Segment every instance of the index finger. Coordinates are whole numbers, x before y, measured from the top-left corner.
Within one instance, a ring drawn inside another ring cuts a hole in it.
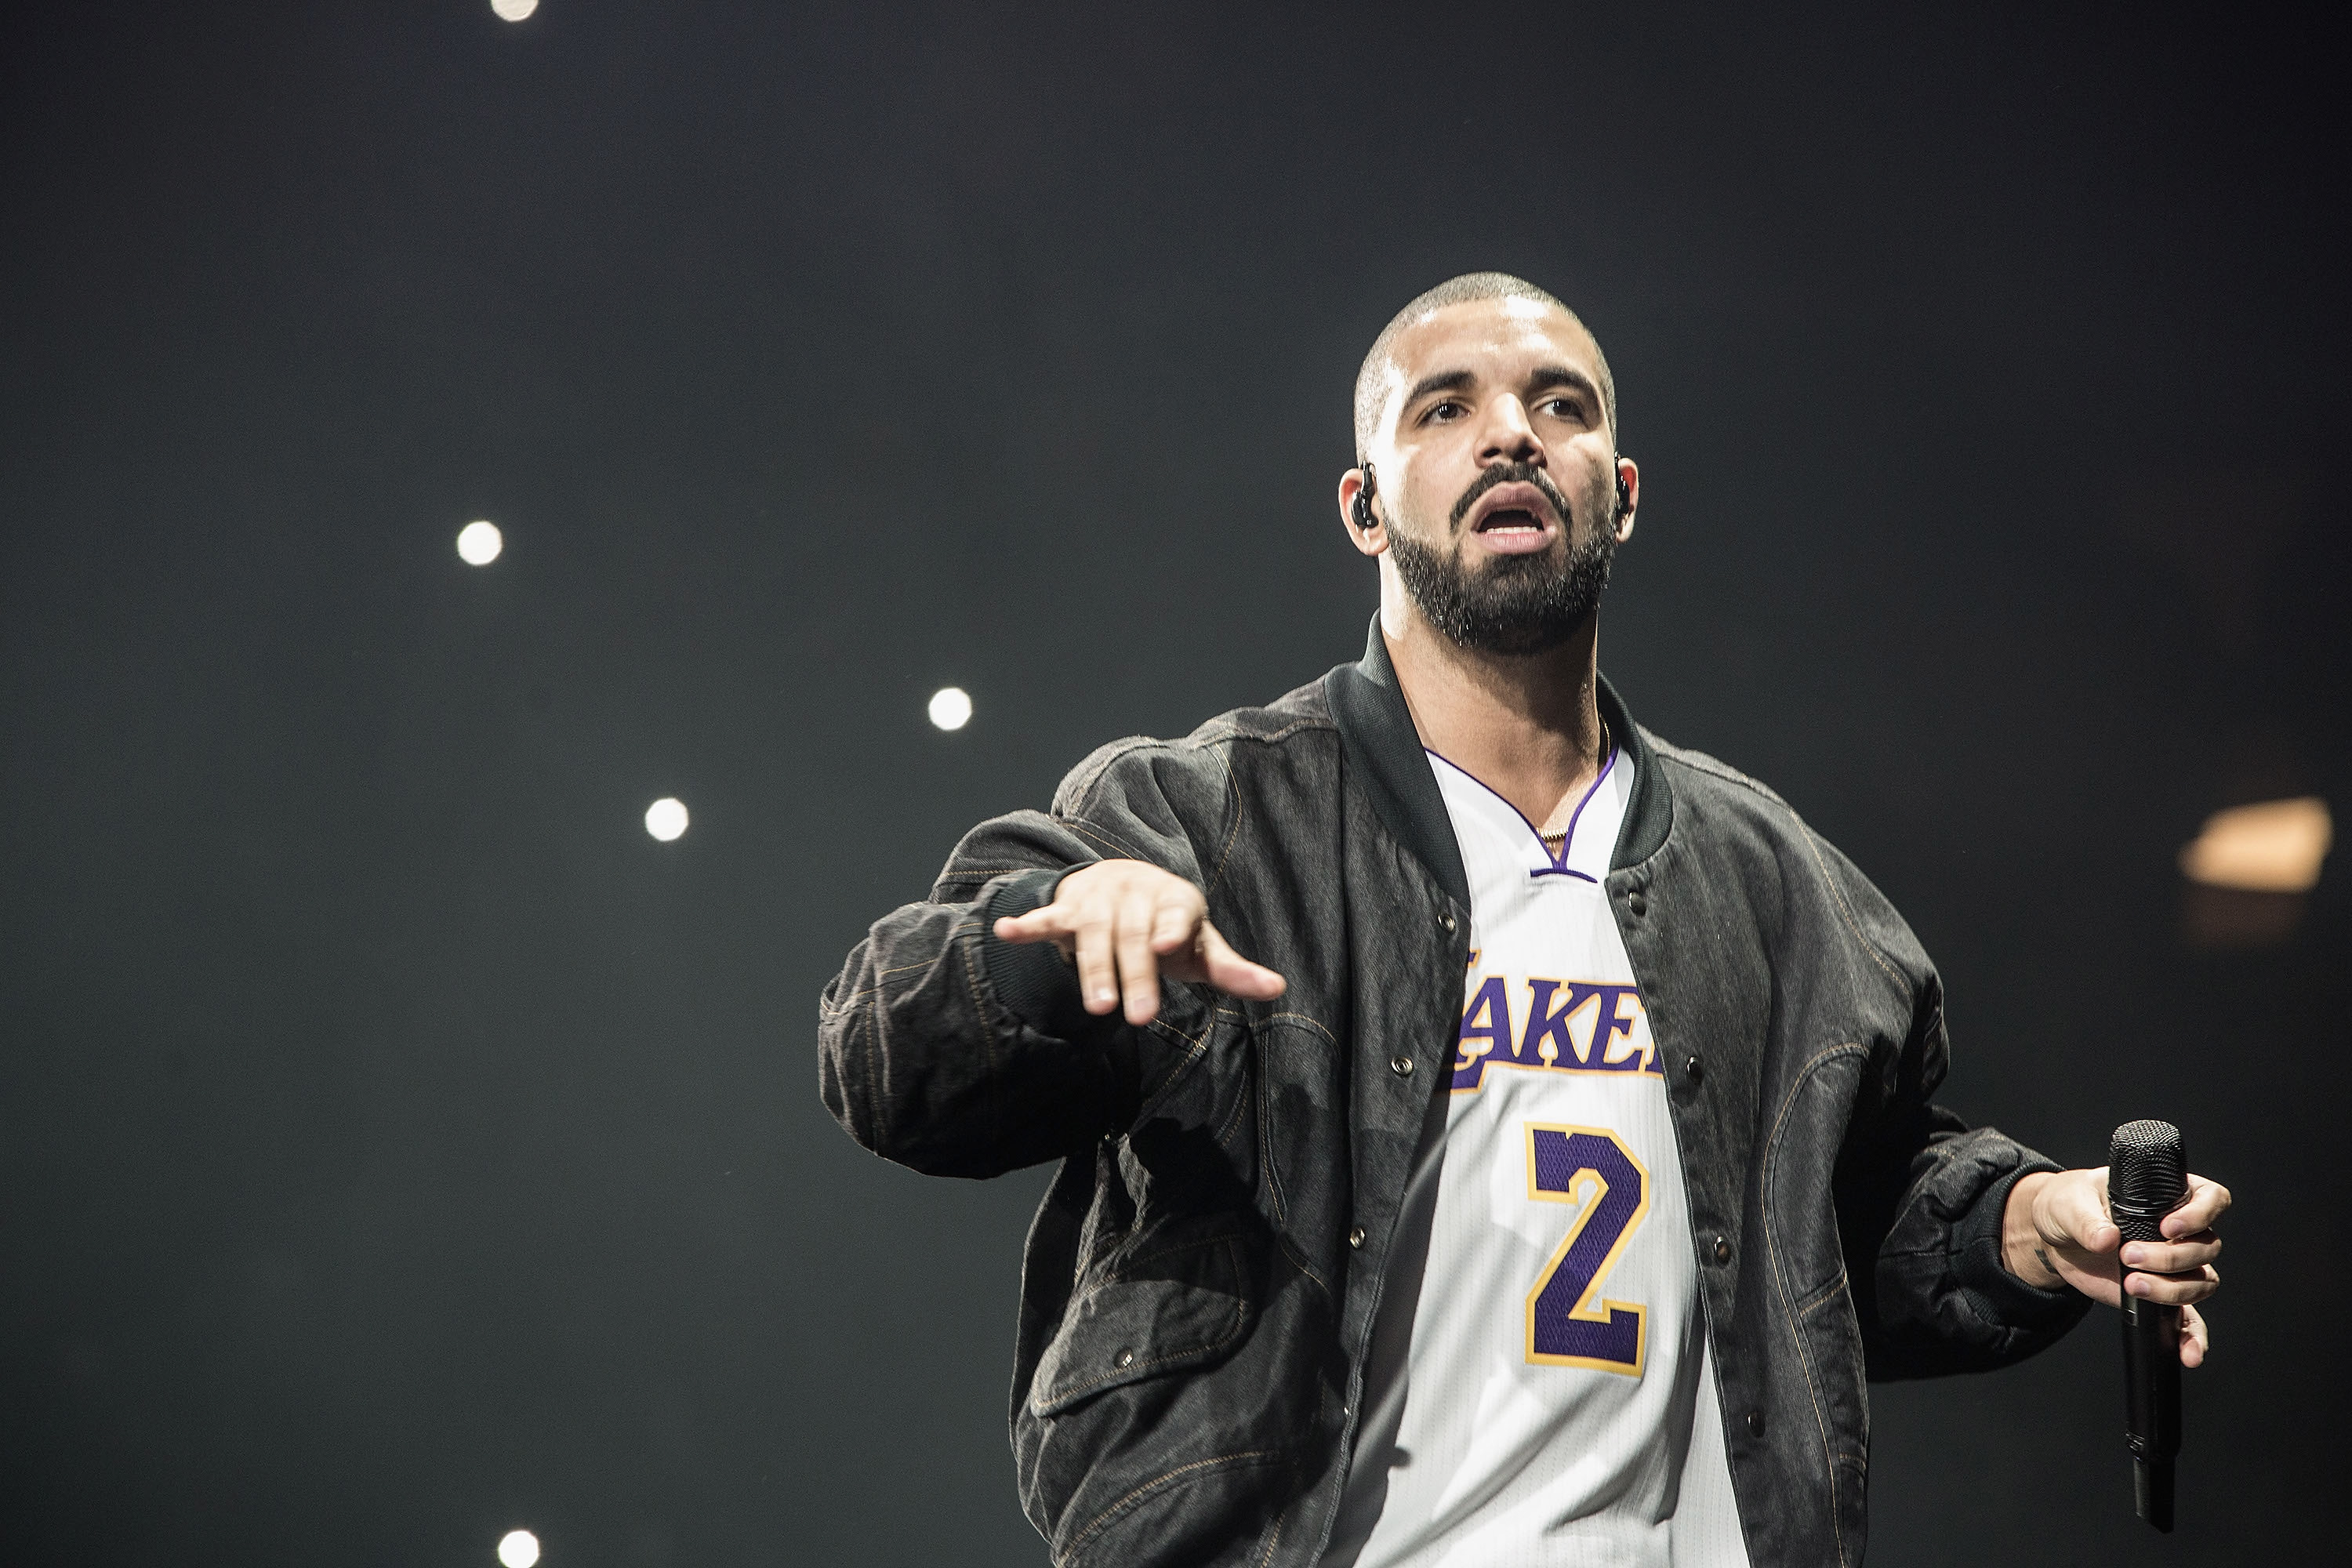
[[[999,940],[1014,944],[1027,943],[1070,934],[1075,929],[1075,922],[1066,906],[1056,903],[1044,906],[1019,916],[998,917],[992,929]]]
[[[2188,1179],[2189,1190],[2187,1201],[2165,1216],[2159,1227],[2167,1237],[2179,1237],[2211,1228],[2231,1205],[2231,1194],[2224,1185],[2191,1173]]]

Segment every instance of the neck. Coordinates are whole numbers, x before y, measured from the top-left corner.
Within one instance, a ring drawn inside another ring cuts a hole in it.
[[[1599,773],[1604,745],[1596,699],[1597,611],[1559,646],[1528,656],[1496,655],[1464,648],[1436,630],[1395,583],[1384,584],[1381,629],[1422,742],[1495,790],[1548,835],[1561,831]]]

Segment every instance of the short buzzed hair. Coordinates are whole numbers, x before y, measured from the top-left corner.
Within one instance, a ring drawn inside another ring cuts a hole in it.
[[[1592,343],[1608,429],[1613,446],[1617,432],[1617,404],[1612,374],[1597,340],[1572,310],[1544,289],[1509,274],[1489,271],[1458,275],[1418,295],[1392,318],[1376,339],[1360,367],[1354,395],[1354,431],[1358,459],[1360,464],[1378,428],[1384,395],[1385,375],[1397,338],[1413,324],[1442,309],[1459,304],[1492,300],[1526,299],[1561,311]]]

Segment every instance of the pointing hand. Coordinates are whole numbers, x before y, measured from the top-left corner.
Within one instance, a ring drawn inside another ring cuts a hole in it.
[[[1136,1026],[1149,1023],[1160,1009],[1160,978],[1208,983],[1231,996],[1270,1001],[1286,989],[1284,977],[1237,954],[1207,919],[1204,895],[1188,880],[1146,862],[1113,859],[1096,863],[1062,879],[1054,902],[1020,917],[999,918],[993,929],[999,940],[1019,944],[1050,940],[1076,962],[1085,1007],[1089,1014],[1107,1015],[1124,999],[1126,1020]]]

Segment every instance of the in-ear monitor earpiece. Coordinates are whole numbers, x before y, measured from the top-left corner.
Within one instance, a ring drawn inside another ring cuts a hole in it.
[[[1375,471],[1370,463],[1363,464],[1363,482],[1352,502],[1351,520],[1360,531],[1367,531],[1378,522],[1371,511],[1370,501],[1377,489]]]

